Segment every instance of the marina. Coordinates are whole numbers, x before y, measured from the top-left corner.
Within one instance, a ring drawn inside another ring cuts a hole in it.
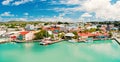
[[[39,45],[39,42],[31,43],[19,43],[21,44],[15,43],[5,43],[0,45],[0,62],[31,62],[35,61],[50,62],[48,61],[53,62],[61,62],[61,60],[62,59],[63,59],[62,61],[65,62],[74,62],[72,61],[78,62],[76,61],[85,62],[97,62],[95,61],[100,62],[119,62],[120,60],[119,56],[120,56],[119,50],[120,52],[120,47],[118,43],[114,40],[98,40],[100,41],[95,41],[92,43],[70,43],[66,41],[64,41],[57,43],[47,46],[45,46]],[[47,61],[46,59],[47,57]],[[6,59],[7,58],[9,59]]]
[[[0,0],[0,62],[120,62],[120,0]]]

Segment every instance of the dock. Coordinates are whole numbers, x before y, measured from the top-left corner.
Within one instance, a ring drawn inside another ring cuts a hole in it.
[[[25,43],[34,42],[40,42],[42,40],[15,40],[11,42],[21,43]]]
[[[59,40],[50,42],[52,43],[40,42],[40,45],[49,45],[61,42],[62,40],[63,39]]]
[[[2,38],[4,39],[0,39],[0,44],[4,43],[11,42],[10,39],[8,39]]]
[[[117,41],[117,42],[120,46],[120,33],[113,33],[112,36],[113,34],[112,38]]]
[[[120,42],[120,38],[116,38],[116,41],[117,39],[119,43]]]
[[[115,36],[114,41],[115,39],[120,46],[120,38],[116,38]]]

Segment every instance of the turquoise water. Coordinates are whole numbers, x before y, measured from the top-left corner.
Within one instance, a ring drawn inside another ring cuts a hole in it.
[[[0,44],[0,62],[120,62],[120,46],[116,41],[112,40],[103,40],[101,41],[95,41],[92,43],[70,43],[65,41],[58,43],[46,46],[40,46],[38,42],[34,43],[10,43]]]

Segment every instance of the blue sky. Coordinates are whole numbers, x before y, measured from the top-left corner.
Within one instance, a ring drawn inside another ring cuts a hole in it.
[[[38,20],[47,21],[56,21],[54,20],[63,21],[96,21],[100,20],[98,21],[111,20],[120,20],[120,14],[118,14],[120,11],[120,0],[0,0],[0,21],[18,20],[33,21],[33,20],[38,21]]]

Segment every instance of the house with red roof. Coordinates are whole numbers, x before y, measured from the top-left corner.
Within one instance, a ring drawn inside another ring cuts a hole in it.
[[[33,40],[34,38],[34,31],[23,31],[19,32],[21,34],[18,36],[18,40]]]

